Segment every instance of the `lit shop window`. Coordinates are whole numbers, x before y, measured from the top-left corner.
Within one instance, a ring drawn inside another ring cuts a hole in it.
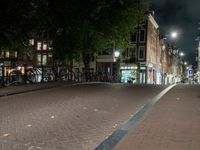
[[[41,50],[42,46],[42,43],[41,42],[37,42],[37,50]]]

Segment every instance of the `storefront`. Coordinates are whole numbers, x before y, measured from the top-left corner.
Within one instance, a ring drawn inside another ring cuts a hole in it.
[[[120,68],[121,78],[121,82],[124,83],[137,83],[138,81],[137,82],[138,78],[137,80],[138,76],[138,67],[136,66],[121,66]]]

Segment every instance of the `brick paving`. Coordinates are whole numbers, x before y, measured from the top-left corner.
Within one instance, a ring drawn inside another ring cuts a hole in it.
[[[14,94],[17,93],[30,91],[40,89],[44,89],[56,87],[61,86],[74,84],[77,82],[71,81],[59,81],[61,82],[56,82],[40,83],[32,84],[28,84],[24,85],[26,84],[13,85],[5,87],[0,87],[0,97],[5,96],[10,94]]]
[[[147,102],[147,100],[153,97],[161,91],[165,87],[161,86],[154,86],[152,85],[144,86],[124,85],[118,84],[81,84],[83,85],[63,86],[44,90],[25,93],[11,96],[1,97],[0,100],[0,150],[92,150],[96,147],[117,128],[127,120],[142,106]]]
[[[130,129],[128,133],[116,146],[113,150],[134,150],[132,149],[141,150],[199,150],[200,148],[200,95],[199,90],[200,92],[200,86],[184,85],[177,86],[168,93],[138,122],[136,126]]]

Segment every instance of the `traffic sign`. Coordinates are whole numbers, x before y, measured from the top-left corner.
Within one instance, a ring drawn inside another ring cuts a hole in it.
[[[191,77],[193,76],[193,69],[189,68],[191,69],[188,69],[188,76]]]

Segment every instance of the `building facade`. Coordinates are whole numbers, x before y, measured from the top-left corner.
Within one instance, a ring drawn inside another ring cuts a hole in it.
[[[120,69],[122,76],[122,82],[127,82],[132,78],[133,78],[135,83],[146,84],[160,84],[161,82],[161,71],[160,73],[161,68],[160,63],[161,51],[159,41],[159,27],[154,18],[153,14],[149,13],[148,17],[143,26],[137,28],[131,38],[134,46],[125,50],[124,55],[125,59],[124,60],[120,65]]]

